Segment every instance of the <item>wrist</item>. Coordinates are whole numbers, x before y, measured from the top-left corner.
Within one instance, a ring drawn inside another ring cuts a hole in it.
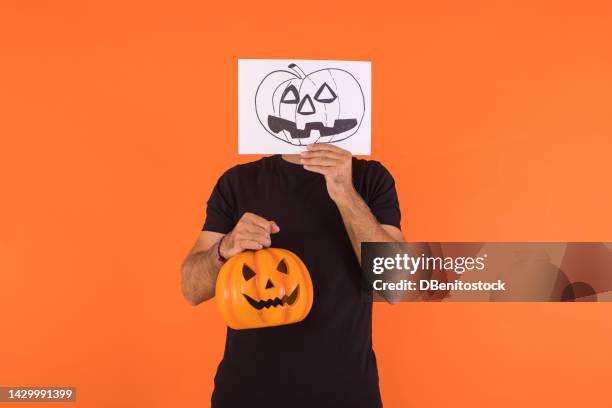
[[[351,185],[337,191],[331,199],[338,205],[347,205],[353,202],[359,196],[353,185]]]
[[[222,247],[225,239],[227,235],[225,235],[221,237],[217,243],[216,247],[216,251],[217,259],[220,263],[224,263],[226,262],[228,257],[226,255]]]

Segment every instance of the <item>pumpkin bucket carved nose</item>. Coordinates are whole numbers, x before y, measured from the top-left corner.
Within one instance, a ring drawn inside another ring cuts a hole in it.
[[[273,288],[274,286],[270,279],[269,278],[266,284],[265,289]]]

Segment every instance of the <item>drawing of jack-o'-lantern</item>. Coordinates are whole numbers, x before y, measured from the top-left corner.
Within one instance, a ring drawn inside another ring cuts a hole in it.
[[[279,70],[272,72],[265,77],[259,85],[255,97],[255,108],[258,119],[268,133],[285,142],[295,145],[305,145],[313,143],[333,143],[346,139],[358,131],[365,113],[365,101],[361,86],[352,74],[342,69],[330,68],[318,70],[306,75],[296,64],[290,64],[289,68],[294,72]]]
[[[313,300],[313,288],[309,272],[298,256],[290,251],[278,248],[267,248],[256,251],[245,251],[230,258],[221,269],[216,280],[216,299],[219,310],[227,325],[234,329],[258,328],[296,323],[303,320],[309,314]]]

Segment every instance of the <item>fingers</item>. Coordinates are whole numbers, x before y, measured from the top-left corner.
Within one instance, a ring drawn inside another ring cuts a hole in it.
[[[300,161],[302,165],[317,166],[338,166],[343,164],[350,157],[350,153],[348,156],[344,153],[339,152],[335,150],[324,150],[321,149],[317,150],[313,150],[305,151],[301,153]]]
[[[338,160],[322,157],[314,157],[312,158],[301,158],[300,160],[301,164],[305,165],[314,166],[337,166],[342,164],[342,162]]]
[[[303,165],[304,169],[324,175],[329,171],[330,167],[330,166],[307,165],[306,165]]]
[[[330,158],[334,159],[345,158],[351,154],[345,151],[327,150],[305,150],[300,153],[301,158],[322,157]],[[307,146],[313,146],[312,144]]]
[[[236,232],[236,239],[243,239],[252,240],[262,244],[262,245],[267,247],[271,245],[271,238],[269,233],[260,228],[246,225]]]
[[[246,230],[237,226],[229,235],[227,240],[223,241],[224,247],[219,249],[223,256],[227,258],[246,250],[257,250],[271,246],[271,240],[269,234],[264,233],[263,231],[254,233]]]
[[[237,233],[235,239],[237,243],[241,242],[246,241],[254,242],[258,244],[262,247],[268,247],[271,245],[271,241],[270,237],[262,234],[261,235],[246,233]]]
[[[245,212],[242,217],[240,221],[248,223],[259,227],[265,230],[269,231],[270,228],[269,221],[259,216],[249,212]]]
[[[223,240],[218,249],[224,258],[228,258],[246,250],[257,250],[271,246],[271,235],[280,231],[279,226],[273,221],[269,221],[252,213],[245,212],[242,216],[232,231],[226,235],[227,239]]]
[[[239,224],[238,229],[242,232],[243,232],[255,235],[260,235],[269,236],[270,234],[269,230],[263,228],[258,225],[252,224],[246,222],[242,222],[244,223]]]
[[[263,248],[264,246],[260,243],[254,240],[241,240],[236,242],[239,250],[239,252],[241,252],[245,250],[258,250]]]
[[[335,146],[329,146],[324,144],[307,145],[308,150],[301,153],[300,161],[306,170],[317,172],[325,175],[327,171],[331,171],[335,167],[343,167],[346,165],[350,165],[351,153]]]
[[[244,213],[236,227],[234,233],[235,243],[244,242],[250,247],[241,249],[253,249],[252,246],[256,244],[259,248],[271,246],[271,235],[280,231],[279,226],[273,221],[269,221],[264,218],[252,213],[248,212]]]
[[[351,153],[338,147],[325,144],[312,144],[307,146],[308,150],[301,152],[300,160],[302,164],[318,166],[336,166],[349,163],[352,157]]]
[[[311,144],[307,145],[307,151],[321,151],[334,152],[340,154],[350,154],[350,152],[339,147],[335,145],[327,143],[314,143],[316,144]]]
[[[245,212],[241,218],[240,222],[248,223],[254,226],[262,229],[269,234],[274,233],[281,231],[277,224],[273,221],[269,221],[264,218],[249,212]]]

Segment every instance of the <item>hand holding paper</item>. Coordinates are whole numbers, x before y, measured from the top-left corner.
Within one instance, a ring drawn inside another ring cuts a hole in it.
[[[307,150],[301,153],[301,162],[306,170],[316,172],[325,176],[328,193],[335,202],[342,200],[355,192],[352,179],[352,157],[351,153],[332,144],[312,144],[307,146]]]

